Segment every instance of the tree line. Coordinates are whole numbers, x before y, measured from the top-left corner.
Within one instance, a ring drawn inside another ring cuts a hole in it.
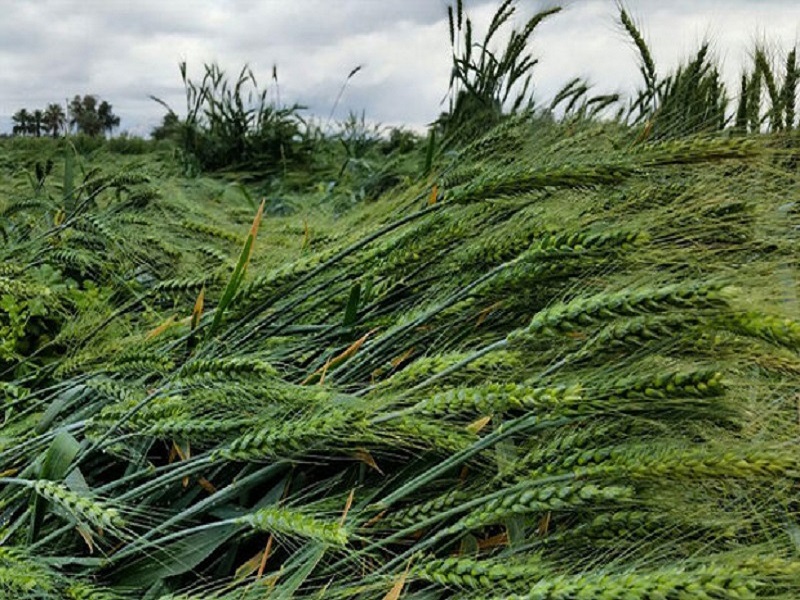
[[[24,108],[17,111],[12,117],[12,135],[40,137],[47,134],[55,138],[70,131],[81,133],[91,136],[97,136],[112,132],[120,123],[120,118],[114,114],[112,104],[93,95],[89,94],[83,96],[77,95],[68,103],[66,113],[63,106],[57,103],[51,103],[44,109],[29,110]]]

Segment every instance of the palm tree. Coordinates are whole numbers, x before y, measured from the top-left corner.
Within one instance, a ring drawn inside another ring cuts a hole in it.
[[[70,119],[69,121],[70,127],[75,127],[78,131],[91,136],[98,135],[101,129],[97,115],[97,98],[92,95],[88,95],[82,96],[76,95],[70,103],[69,108]]]
[[[12,117],[13,126],[11,131],[15,135],[26,135],[29,131],[31,115],[27,110],[23,108],[16,112]]]
[[[89,136],[97,136],[105,132],[110,132],[120,124],[120,118],[113,114],[112,106],[106,101],[98,102],[98,97],[93,95],[76,96],[69,102],[70,126]]]
[[[36,137],[41,137],[41,134],[44,128],[44,114],[42,110],[36,108],[31,115],[29,123],[29,130],[32,135]]]
[[[54,138],[56,138],[61,130],[65,128],[66,122],[66,116],[61,105],[53,103],[48,105],[44,112],[43,119],[44,130]]]
[[[110,134],[114,129],[120,125],[120,118],[113,113],[112,106],[107,101],[103,100],[98,107],[97,114],[99,118],[100,124],[102,126],[103,130]]]
[[[68,110],[69,119],[68,123],[70,130],[75,129],[80,132],[80,123],[82,119],[83,109],[82,101],[80,96],[76,95],[69,103]]]

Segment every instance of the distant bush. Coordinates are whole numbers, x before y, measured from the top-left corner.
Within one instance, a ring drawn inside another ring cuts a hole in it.
[[[388,136],[380,145],[380,150],[383,154],[388,155],[394,153],[398,153],[403,154],[411,152],[415,149],[421,140],[421,138],[417,133],[401,127],[393,127],[388,131]]]
[[[119,136],[108,140],[105,147],[111,152],[128,155],[136,155],[148,153],[154,150],[157,145],[157,141],[153,140],[149,140],[124,133]]]
[[[75,135],[69,136],[68,141],[74,146],[76,151],[80,154],[89,154],[101,148],[107,141],[105,138],[97,136],[92,136],[81,133]]]
[[[166,138],[175,130],[184,155],[186,170],[258,169],[263,172],[273,172],[306,159],[310,149],[304,142],[303,131],[305,124],[299,113],[302,107],[298,105],[280,106],[267,100],[267,91],[259,88],[253,73],[246,65],[233,83],[217,64],[204,64],[205,72],[201,82],[190,80],[185,62],[179,65],[185,89],[187,106],[185,119],[180,120],[171,108],[158,98],[153,98],[170,111],[161,128],[154,132],[158,137]]]

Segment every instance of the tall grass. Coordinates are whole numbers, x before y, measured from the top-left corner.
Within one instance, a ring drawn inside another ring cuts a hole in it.
[[[533,108],[532,72],[538,61],[529,51],[529,42],[540,23],[561,10],[557,7],[544,10],[527,19],[521,28],[513,27],[513,18],[518,8],[513,0],[506,0],[499,6],[482,38],[478,37],[471,20],[464,8],[462,0],[457,0],[456,4],[447,6],[450,45],[452,52],[452,67],[449,85],[449,110],[439,118],[438,124],[446,134],[463,140],[473,138],[497,123],[505,112],[513,113]],[[494,47],[496,39],[506,37],[502,50]]]
[[[763,46],[756,46],[751,58],[753,65],[742,74],[740,88],[733,93],[726,89],[709,41],[704,41],[693,58],[666,76],[659,76],[648,45],[629,13],[620,4],[620,21],[638,52],[643,85],[626,111],[626,122],[647,125],[647,134],[661,139],[696,133],[714,133],[729,128],[742,132],[778,131],[791,130],[795,123],[795,105],[797,93],[797,74],[796,47],[787,52],[784,74],[777,73]],[[730,98],[738,98],[735,111],[731,110]]]
[[[187,160],[194,160],[201,169],[241,168],[258,163],[265,172],[283,169],[301,158],[308,149],[302,143],[303,121],[299,113],[302,107],[298,105],[280,106],[269,100],[267,89],[260,89],[251,69],[245,65],[233,81],[217,64],[205,64],[201,81],[194,81],[189,76],[186,61],[179,64],[186,97],[186,113],[179,128],[180,141]],[[160,99],[153,97],[173,114],[173,110]]]

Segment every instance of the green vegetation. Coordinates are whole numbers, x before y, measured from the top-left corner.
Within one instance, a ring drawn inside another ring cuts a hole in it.
[[[790,599],[800,596],[798,529],[800,354],[800,188],[794,51],[782,76],[757,52],[733,115],[706,49],[678,71],[660,79],[636,27],[622,14],[643,58],[646,89],[629,105],[608,96],[589,97],[581,80],[570,81],[546,110],[504,99],[510,84],[484,87],[496,113],[490,128],[481,121],[486,105],[456,89],[453,108],[424,141],[399,129],[387,134],[353,114],[333,136],[312,132],[293,109],[236,103],[253,80],[246,69],[233,86],[216,66],[199,85],[184,77],[195,116],[165,118],[162,140],[5,139],[0,142],[0,358],[0,591],[11,599],[161,600],[295,598],[438,600],[446,598],[549,599]],[[455,52],[462,85],[509,72]],[[523,49],[490,52],[484,60],[504,55],[527,77],[526,43],[538,17],[510,40]],[[459,2],[451,10],[451,41],[472,27]],[[513,2],[501,5],[494,28],[509,22]],[[473,130],[462,136],[454,118]]]
[[[307,145],[299,143],[302,121],[298,115],[299,106],[276,107],[267,100],[267,90],[259,90],[254,74],[247,66],[243,68],[232,85],[224,71],[215,64],[205,66],[204,76],[199,83],[188,78],[186,62],[179,66],[186,93],[186,115],[178,129],[184,154],[196,161],[197,167],[207,171],[227,168],[240,169],[254,163],[282,166],[285,171],[289,165],[295,166]],[[162,100],[152,98],[169,109],[168,117],[175,114]],[[164,129],[177,120],[165,118]]]
[[[58,104],[51,104],[43,111],[38,109],[30,112],[26,109],[21,109],[12,116],[12,131],[13,135],[28,135],[40,138],[43,133],[48,134],[55,138],[63,130],[66,123],[66,119],[62,107]]]
[[[114,114],[112,106],[105,100],[100,101],[96,95],[75,96],[68,104],[69,120],[61,104],[53,103],[49,104],[45,110],[33,110],[21,109],[12,116],[13,125],[12,130],[13,135],[40,137],[44,134],[56,138],[63,133],[67,133],[67,126],[77,133],[92,137],[111,132],[120,125],[120,118]]]

